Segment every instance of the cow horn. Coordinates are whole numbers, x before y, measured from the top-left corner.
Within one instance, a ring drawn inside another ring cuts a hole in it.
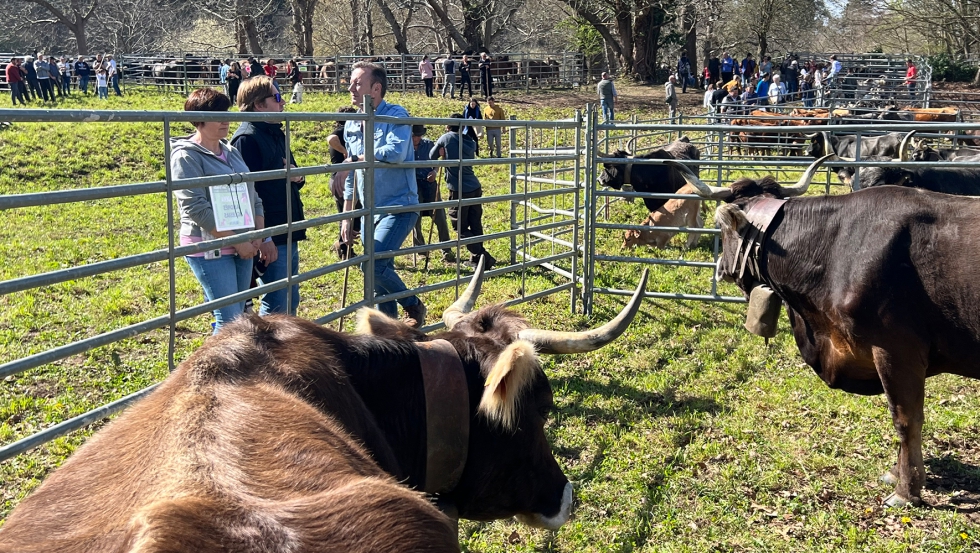
[[[479,295],[481,290],[485,256],[481,255],[477,266],[469,284],[462,294],[450,307],[445,310],[442,319],[449,331],[463,318],[472,310]]]
[[[818,132],[814,132],[816,133],[806,134],[803,136],[808,140],[812,140],[821,134]]]
[[[721,187],[715,187],[708,185],[703,182],[686,166],[673,160],[664,160],[664,162],[679,171],[686,182],[695,188],[698,195],[705,198],[726,201],[732,196],[732,192],[729,188]]]
[[[899,161],[908,161],[908,144],[912,137],[917,131],[913,130],[907,133],[903,138],[900,144],[899,151]]]
[[[541,353],[556,354],[583,353],[593,351],[600,348],[618,338],[628,327],[634,318],[642,303],[648,278],[649,269],[645,269],[638,285],[631,299],[621,312],[615,318],[599,328],[581,332],[555,331],[531,328],[520,331],[519,338],[534,344],[537,351]]]
[[[820,131],[823,138],[824,144],[824,154],[827,155],[831,154],[836,153],[831,144],[829,138],[829,134],[825,131]]]
[[[799,196],[806,192],[807,189],[818,168],[827,160],[834,155],[826,155],[816,160],[809,166],[796,184],[788,187],[783,187],[784,194],[788,196]]]

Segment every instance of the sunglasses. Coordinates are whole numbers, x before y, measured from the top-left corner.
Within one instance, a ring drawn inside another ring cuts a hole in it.
[[[263,102],[264,101],[269,98],[275,98],[275,99],[277,103],[281,103],[282,101],[282,97],[280,93],[276,93],[267,96],[263,98]]]

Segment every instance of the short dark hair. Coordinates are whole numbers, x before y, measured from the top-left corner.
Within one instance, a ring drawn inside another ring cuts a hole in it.
[[[336,110],[340,113],[355,113],[358,111],[352,106],[343,106]],[[337,120],[335,123],[335,130],[342,129],[346,126],[346,120]]]
[[[386,94],[388,86],[388,80],[386,70],[381,66],[375,63],[367,61],[361,61],[356,63],[352,66],[352,70],[361,69],[370,74],[373,83],[377,82],[381,84],[382,87],[381,94],[382,99]]]
[[[184,105],[184,111],[199,111],[222,112],[227,111],[231,105],[231,101],[227,95],[213,88],[207,87],[194,90],[189,96]],[[203,125],[203,122],[191,122],[196,127]]]
[[[455,126],[451,125],[447,125],[450,131],[455,132],[459,132],[460,130],[460,126],[458,125]],[[449,116],[449,117],[453,119],[462,119],[464,118],[462,114],[460,113],[455,113]]]

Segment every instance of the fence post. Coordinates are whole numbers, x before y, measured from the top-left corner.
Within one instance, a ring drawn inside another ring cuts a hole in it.
[[[367,116],[362,133],[362,142],[364,149],[363,161],[368,163],[368,167],[364,170],[362,206],[369,210],[362,224],[362,242],[365,254],[368,259],[364,272],[364,298],[367,305],[375,306],[375,288],[374,275],[375,265],[374,238],[375,226],[374,219],[375,213],[374,182],[375,175],[374,170],[376,164],[374,152],[375,144],[374,145],[375,114],[373,99],[370,95],[364,95],[362,105],[363,111]]]
[[[408,78],[406,70],[406,55],[401,53],[401,67],[402,89],[403,93],[407,91],[407,86]]]
[[[575,151],[574,174],[573,178],[575,190],[573,213],[574,218],[572,236],[572,244],[573,254],[571,258],[571,268],[572,282],[570,302],[570,313],[575,314],[578,291],[578,272],[579,234],[582,217],[581,208],[581,199],[583,188],[581,179],[582,161],[581,147],[582,143],[582,110],[576,110],[575,117],[576,122],[574,144]]]
[[[513,163],[509,163],[510,179],[510,192],[512,195],[517,193],[516,165]],[[509,128],[509,147],[508,158],[512,158],[514,149],[516,142],[517,132],[516,128],[512,124]],[[514,230],[518,228],[517,217],[517,205],[516,201],[510,201],[510,216],[511,222],[510,229]],[[510,238],[510,265],[516,264],[517,238],[513,234]],[[516,120],[516,116],[510,114],[509,118],[511,121]]]

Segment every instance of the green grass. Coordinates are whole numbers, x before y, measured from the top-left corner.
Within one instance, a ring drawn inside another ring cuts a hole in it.
[[[649,300],[628,334],[612,345],[589,355],[548,357],[544,360],[559,406],[548,429],[556,456],[575,486],[574,517],[557,533],[529,529],[511,521],[461,523],[461,543],[466,551],[974,551],[980,546],[980,447],[975,441],[980,425],[975,403],[980,384],[946,375],[928,381],[924,452],[928,474],[925,501],[939,506],[883,511],[878,504],[891,490],[875,480],[896,458],[897,442],[883,397],[856,397],[828,389],[802,361],[783,317],[780,334],[768,345],[742,328],[744,305]],[[120,184],[164,177],[161,124],[18,124],[0,134],[0,195]],[[7,210],[0,231],[0,280],[166,247],[166,205],[164,195]],[[6,361],[168,312],[168,266],[160,263],[0,297],[0,359]],[[0,443],[8,443],[160,380],[167,374],[167,332],[159,331],[72,357],[0,382]],[[0,519],[98,426],[75,433],[0,464]],[[593,319],[569,314],[567,293],[517,307],[535,326],[580,330],[611,317],[624,304],[624,297],[598,296]],[[516,298],[564,282],[537,269],[488,281],[480,305]],[[316,318],[340,307],[342,274],[332,274],[304,285],[300,316]],[[326,164],[328,123],[295,123],[292,144],[300,165]],[[59,107],[131,109],[181,109],[181,97],[135,94],[102,102],[74,97]],[[707,271],[652,267],[650,290],[707,293]],[[572,108],[536,106],[551,103],[544,92],[540,97],[500,94],[503,105],[522,120],[571,117]],[[331,263],[335,226],[313,230],[302,248],[302,271]],[[410,285],[452,279],[454,268],[432,258],[428,272],[403,256],[398,269]],[[310,178],[302,194],[310,218],[335,212],[325,175]],[[461,103],[392,93],[391,101],[407,106],[413,115],[444,116],[461,108]],[[177,325],[177,358],[183,359],[206,338],[210,317],[203,316]],[[597,285],[632,289],[639,273],[635,264],[603,263],[597,270]],[[182,259],[176,263],[178,309],[201,302],[199,287]],[[686,253],[675,247],[637,250],[640,255],[711,260],[711,239],[703,236],[698,247]],[[507,166],[478,168],[487,196],[509,191]],[[345,95],[307,95],[304,111],[332,111],[348,102]],[[509,205],[492,204],[484,217],[488,233],[507,230]],[[611,205],[611,221],[636,223],[645,216],[640,203]],[[597,252],[620,254],[621,232],[598,231]],[[424,296],[431,313],[438,313],[453,300],[451,289]],[[360,273],[354,269],[349,303],[359,299]],[[507,257],[506,239],[488,245],[495,257]],[[554,139],[555,131],[538,131],[532,139],[539,145]],[[534,254],[545,256],[551,248],[537,246]],[[571,144],[571,136],[559,131],[561,142]],[[737,296],[735,288],[724,286],[721,292]],[[566,197],[553,206],[569,209]]]

